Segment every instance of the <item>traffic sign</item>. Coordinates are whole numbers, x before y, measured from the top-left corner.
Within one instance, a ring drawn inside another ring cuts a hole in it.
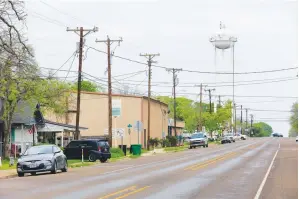
[[[138,133],[142,131],[143,127],[143,125],[141,121],[136,121],[134,125],[134,128]]]
[[[133,126],[130,124],[129,123],[127,127],[130,128]]]

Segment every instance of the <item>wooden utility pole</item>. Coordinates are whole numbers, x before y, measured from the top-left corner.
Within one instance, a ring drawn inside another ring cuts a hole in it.
[[[174,109],[174,128],[175,136],[177,136],[176,125],[176,118],[177,120],[176,115],[176,87],[178,84],[178,79],[176,73],[180,71],[182,71],[182,69],[170,68],[171,69],[166,69],[167,71],[172,73],[173,77],[173,89],[174,105],[173,103]]]
[[[245,111],[246,109],[246,128],[248,134],[248,109],[246,107]]]
[[[251,120],[251,126],[249,134],[250,138],[252,136],[252,132],[253,120],[253,116],[254,115],[250,114]]]
[[[67,28],[67,31],[70,31],[74,32],[79,35],[80,38],[79,43],[79,62],[78,73],[77,92],[77,99],[76,118],[76,128],[75,137],[74,135],[75,140],[78,140],[80,136],[79,126],[80,120],[80,110],[81,94],[81,90],[82,72],[82,63],[83,59],[82,59],[84,40],[83,42],[83,38],[91,32],[97,32],[99,28],[95,27],[92,29],[85,29],[82,27],[78,28],[78,27],[73,29]],[[83,33],[86,32],[85,34]]]
[[[198,131],[199,130],[201,133],[202,129],[202,91],[203,87],[202,83],[199,85],[195,85],[196,87],[200,87],[200,102],[199,117],[199,129],[196,130]]]
[[[234,103],[234,135],[236,135],[236,125],[237,121],[236,116],[236,103]]]
[[[243,112],[242,108],[242,104],[241,107],[241,122],[240,120],[241,126],[241,134],[243,134],[243,114],[242,110]]]
[[[108,67],[107,66],[108,74],[108,129],[109,141],[109,145],[112,146],[112,91],[111,74],[111,47],[112,43],[117,42],[120,46],[120,42],[124,41],[121,38],[117,40],[111,40],[108,35],[106,40],[97,40],[96,38],[96,42],[99,42],[106,43],[107,47],[107,51]],[[116,128],[115,130],[115,137],[116,135]]]
[[[211,115],[212,113],[212,104],[211,97],[212,99],[211,92],[211,91],[215,91],[215,89],[208,89],[204,91],[208,91],[209,93],[209,100],[210,106],[210,110],[209,111]]]
[[[148,121],[147,134],[148,132],[147,139],[147,149],[149,150],[150,131],[150,106],[151,102],[150,104],[151,92],[151,76],[152,74],[151,69],[151,65],[152,63],[156,63],[157,62],[153,61],[153,58],[157,56],[160,56],[159,52],[158,54],[149,54],[145,53],[147,54],[140,54],[140,56],[143,56],[147,58],[148,59],[147,64],[148,62]]]

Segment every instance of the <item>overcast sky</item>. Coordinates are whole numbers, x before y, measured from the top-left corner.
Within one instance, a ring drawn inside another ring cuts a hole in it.
[[[28,16],[28,32],[29,42],[34,47],[38,64],[42,67],[51,68],[58,68],[74,53],[79,37],[73,32],[67,32],[66,27],[74,28],[82,26],[88,28],[98,27],[99,31],[86,36],[86,45],[106,52],[106,45],[102,43],[95,43],[96,38],[105,40],[108,34],[111,39],[123,38],[123,42],[115,49],[115,54],[136,60],[146,62],[145,58],[138,55],[142,53],[160,53],[160,56],[155,58],[159,65],[171,68],[180,68],[199,71],[221,71],[232,72],[232,50],[216,51],[208,40],[219,31],[219,22],[223,22],[231,33],[238,38],[235,48],[235,72],[261,71],[285,68],[296,67],[298,53],[297,2],[290,0],[217,0],[191,0],[185,1],[175,0],[115,1],[55,1],[50,1],[26,1]],[[235,86],[236,104],[245,108],[260,110],[290,110],[291,106],[297,99],[287,98],[245,97],[241,96],[277,96],[292,97],[298,95],[298,83],[295,78],[298,70],[291,70],[281,72],[257,74],[235,75],[236,84],[249,84],[251,80],[278,79],[278,82]],[[217,75],[183,72],[178,73],[179,83],[177,90],[179,96],[185,96],[198,101],[199,88],[193,85],[202,83],[212,85],[218,82],[213,93],[213,102],[218,95],[232,95],[232,75]],[[83,65],[83,71],[99,78],[106,78],[107,59],[106,55],[85,47],[86,56]],[[289,129],[289,125],[287,119],[291,116],[289,112],[249,111],[248,114],[253,114],[256,120],[263,120],[271,125],[275,132],[280,132],[287,136]],[[171,95],[171,87],[172,76],[164,69],[153,67],[153,94],[158,95]],[[112,72],[114,76],[144,70],[146,66],[118,59],[113,57]],[[136,89],[146,92],[146,73],[144,72],[125,80],[144,81],[131,83],[134,88],[139,84]],[[76,57],[71,70],[78,70],[78,60]],[[72,59],[61,69],[68,70],[71,65]],[[70,72],[68,80],[72,80],[76,74]],[[223,102],[231,96],[221,96]],[[208,103],[208,97],[205,92],[204,101]],[[120,80],[129,76],[114,77]],[[121,87],[118,83],[113,87]],[[160,84],[154,82],[169,82]],[[59,73],[60,77],[66,74]],[[118,44],[113,44],[113,49]],[[237,115],[241,115],[239,109]],[[245,110],[243,114],[245,120]]]

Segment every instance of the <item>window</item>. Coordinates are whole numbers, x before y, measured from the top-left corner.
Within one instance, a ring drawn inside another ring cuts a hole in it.
[[[25,152],[24,156],[25,155],[26,157],[26,155],[30,155],[45,154],[52,154],[53,152],[53,146],[35,146],[30,148]]]
[[[68,148],[78,148],[80,144],[80,142],[74,141],[72,141],[72,143],[71,141],[67,147]]]

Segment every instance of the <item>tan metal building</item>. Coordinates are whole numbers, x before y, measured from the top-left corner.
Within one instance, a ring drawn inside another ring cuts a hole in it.
[[[130,144],[138,144],[138,135],[136,126],[136,122],[140,121],[143,127],[140,131],[139,136],[139,142],[144,148],[147,141],[148,105],[148,101],[147,97],[113,94],[112,97],[113,114],[121,116],[113,117],[113,122],[112,124],[113,132],[116,131],[119,136],[114,137],[112,142],[114,147],[121,144],[121,135],[123,135],[123,144],[130,146]],[[108,97],[106,93],[82,92],[81,97],[80,125],[89,128],[81,132],[81,137],[84,138],[107,135],[108,131]],[[168,135],[168,105],[155,99],[151,99],[151,119],[150,136],[153,138],[158,138],[160,139],[164,136]],[[70,112],[64,116],[66,117],[57,117],[53,115],[47,115],[46,118],[58,122],[75,125],[76,118],[76,114],[71,112],[76,108],[76,93],[72,93],[68,101]],[[132,125],[130,136],[128,130],[128,124]]]

